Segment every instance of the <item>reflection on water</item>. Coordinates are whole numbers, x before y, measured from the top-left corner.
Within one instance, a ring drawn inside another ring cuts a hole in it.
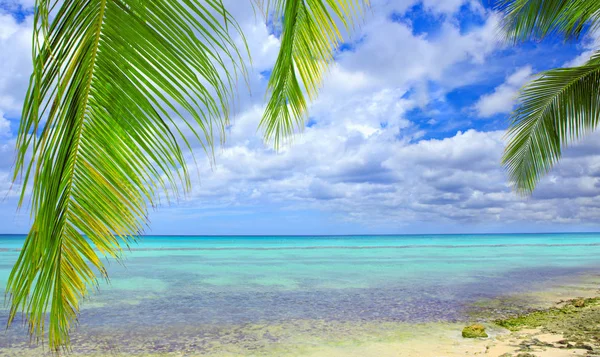
[[[83,303],[79,326],[74,337],[75,353],[116,351],[126,353],[185,351],[197,353],[260,351],[339,342],[351,335],[357,340],[395,338],[407,332],[405,323],[455,322],[466,319],[465,307],[477,300],[525,290],[582,273],[600,271],[597,261],[600,251],[600,235],[455,236],[367,237],[263,238],[215,238],[146,238],[128,256],[124,267],[114,262],[109,263],[110,285],[102,283],[100,290]],[[25,331],[17,325],[0,336],[0,355],[39,354],[39,349],[29,350]],[[18,237],[0,237],[0,285],[4,288],[10,267],[17,257]],[[0,310],[0,324],[5,323],[7,310]]]

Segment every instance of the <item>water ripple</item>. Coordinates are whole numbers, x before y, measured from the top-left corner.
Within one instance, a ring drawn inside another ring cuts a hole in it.
[[[524,247],[593,247],[600,246],[600,242],[596,243],[583,243],[561,244],[542,243],[522,244],[481,244],[459,245],[409,245],[375,246],[307,246],[285,247],[160,247],[138,248],[129,248],[128,251],[226,251],[231,250],[235,251],[240,250],[260,251],[283,250],[307,250],[330,249],[453,249],[476,248],[501,248]],[[0,252],[19,252],[22,248],[0,248]]]

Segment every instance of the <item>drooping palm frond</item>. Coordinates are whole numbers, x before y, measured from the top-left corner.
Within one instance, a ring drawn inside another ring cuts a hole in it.
[[[518,107],[512,114],[510,126],[507,133],[509,140],[502,161],[508,171],[509,177],[517,190],[522,193],[531,193],[539,179],[551,169],[561,156],[562,148],[572,141],[582,138],[586,134],[597,128],[600,118],[600,54],[596,54],[584,65],[579,67],[554,69],[542,73],[540,77],[527,84],[520,94]]]
[[[547,173],[560,158],[563,147],[597,127],[598,94],[600,89],[598,73],[600,61],[596,55],[581,67],[550,70],[541,74],[541,77],[526,85],[519,95],[517,109],[513,112],[507,135],[509,140],[502,160],[517,191],[524,193],[531,193],[542,176]],[[515,43],[532,39],[542,39],[548,36],[557,35],[568,39],[579,38],[585,33],[597,30],[600,25],[600,1],[594,0],[500,0],[498,9],[504,13],[503,26],[507,38]]]
[[[504,14],[502,22],[507,38],[515,42],[525,41],[531,39],[541,39],[553,34],[565,37],[566,39],[579,38],[584,32],[596,30],[600,24],[600,1],[596,0],[499,0],[497,8]]]
[[[267,2],[266,8],[273,6],[275,10],[273,17],[277,19],[282,18],[281,48],[269,80],[268,88],[271,93],[260,125],[265,131],[265,139],[274,141],[275,147],[279,147],[282,139],[291,135],[296,127],[302,128],[307,114],[307,100],[313,100],[316,96],[326,70],[333,59],[333,55],[342,40],[342,35],[338,26],[338,22],[346,29],[350,29],[367,4],[368,0],[272,0]]]
[[[34,19],[34,68],[25,102],[18,138],[15,177],[22,176],[25,188],[28,180],[33,180],[31,211],[34,221],[19,257],[10,275],[7,290],[11,305],[9,325],[19,311],[23,311],[32,335],[39,338],[47,331],[49,345],[54,351],[69,344],[69,334],[78,313],[79,301],[96,282],[96,273],[106,275],[100,256],[119,257],[123,245],[142,230],[146,220],[147,204],[153,205],[158,194],[164,192],[176,195],[190,186],[183,153],[178,144],[180,140],[190,147],[179,127],[184,124],[209,151],[214,137],[224,131],[236,73],[245,69],[228,30],[239,29],[219,0],[37,0]],[[33,159],[27,162],[29,153],[33,153]],[[231,62],[238,64],[232,72]]]

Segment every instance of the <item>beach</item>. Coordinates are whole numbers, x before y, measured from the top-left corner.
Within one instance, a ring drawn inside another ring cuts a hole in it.
[[[600,0],[531,1],[527,0],[54,0],[0,0],[0,297],[0,357],[600,357]]]
[[[600,234],[548,234],[535,235],[364,236],[360,237],[143,237],[125,254],[123,264],[111,261],[108,268],[111,281],[102,283],[83,303],[78,327],[74,330],[71,354],[78,356],[303,356],[463,356],[467,355],[508,356],[529,353],[535,356],[558,356],[591,355],[598,352],[592,342],[567,341],[556,326],[519,327],[513,331],[500,326],[496,321],[522,316],[533,311],[571,304],[570,299],[596,297],[600,286],[600,267],[596,260],[600,251]],[[0,336],[0,356],[42,356],[46,354],[41,346],[31,346],[24,328],[18,323]],[[4,288],[11,264],[16,258],[22,236],[0,236],[0,282]],[[490,337],[483,339],[464,339],[461,330],[471,323],[482,323]],[[591,302],[573,315],[596,311],[597,305]],[[6,309],[0,311],[0,323],[6,321]]]

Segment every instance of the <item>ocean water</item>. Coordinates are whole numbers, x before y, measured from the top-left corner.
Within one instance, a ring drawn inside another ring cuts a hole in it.
[[[435,321],[468,321],[467,309],[473,302],[528,290],[583,274],[600,274],[600,234],[512,234],[508,235],[457,235],[252,237],[142,236],[127,254],[123,265],[107,260],[110,283],[102,282],[99,289],[83,302],[78,326],[74,333],[75,352],[82,354],[108,350],[129,353],[181,351],[199,352],[247,351],[291,340],[292,333],[316,341],[352,333],[353,329],[383,328],[395,323],[423,323]],[[4,293],[8,275],[25,237],[5,235],[0,237],[0,293]],[[30,352],[26,331],[18,324],[0,335],[0,349]],[[7,311],[4,306],[0,310],[0,326],[6,323]]]

